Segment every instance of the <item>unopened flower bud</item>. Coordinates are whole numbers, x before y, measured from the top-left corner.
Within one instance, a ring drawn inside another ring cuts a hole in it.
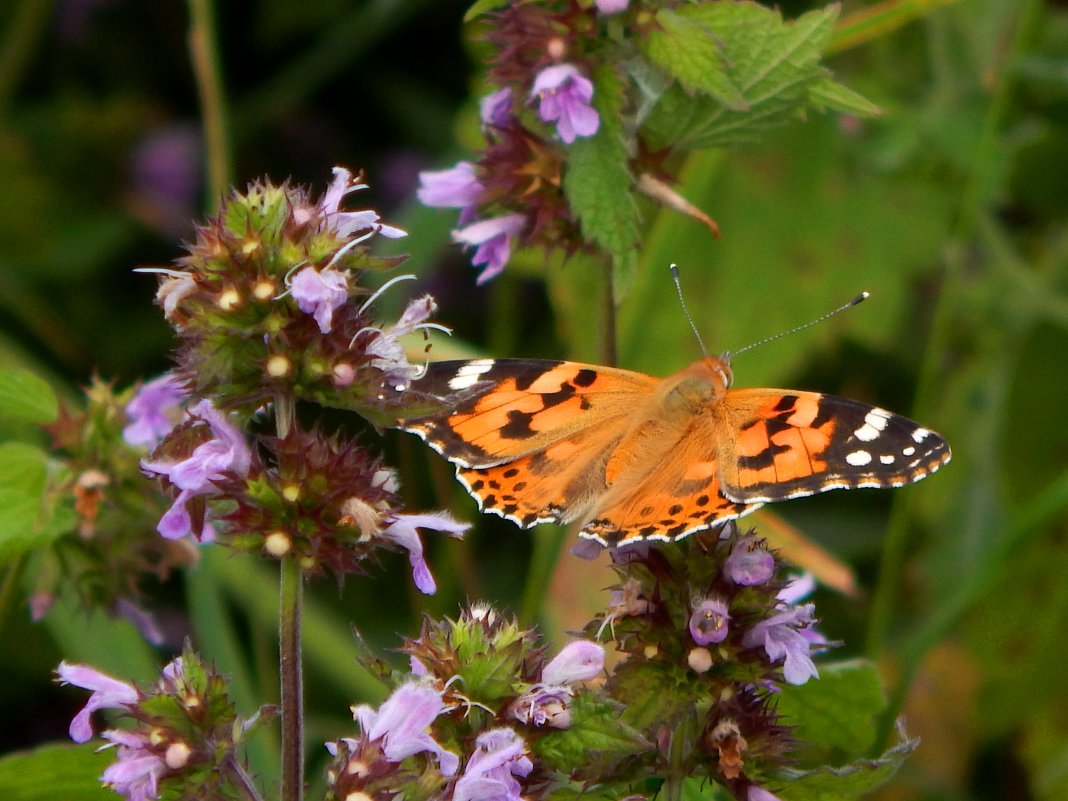
[[[187,764],[191,754],[191,750],[188,745],[180,741],[172,744],[166,750],[164,759],[168,767],[174,770],[182,769]]]
[[[689,667],[697,673],[704,673],[711,669],[713,663],[712,654],[707,648],[701,647],[695,647],[688,652],[687,659],[687,663]]]
[[[551,37],[546,44],[546,52],[553,61],[562,61],[565,57],[567,53],[567,43],[560,37]]]
[[[253,286],[252,293],[257,300],[266,301],[274,297],[277,293],[276,285],[272,281],[266,280],[260,280]]]
[[[273,378],[282,378],[289,374],[292,365],[289,359],[282,355],[274,355],[269,358],[266,365],[266,373]]]
[[[291,503],[297,502],[300,496],[300,487],[296,484],[286,484],[282,489],[282,495],[285,500]]]
[[[230,288],[223,291],[219,296],[217,302],[218,307],[224,311],[228,311],[237,307],[240,303],[241,298],[238,292],[234,289]]]
[[[271,534],[266,537],[264,541],[264,548],[267,553],[275,557],[281,557],[288,553],[292,546],[292,540],[286,533],[278,531]]]

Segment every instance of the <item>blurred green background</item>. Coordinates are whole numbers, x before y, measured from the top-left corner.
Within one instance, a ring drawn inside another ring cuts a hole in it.
[[[826,635],[843,643],[836,655],[877,658],[894,708],[923,741],[882,799],[1068,799],[1068,516],[1068,4],[1052,0],[961,0],[828,58],[838,78],[886,110],[879,119],[811,117],[743,149],[700,153],[681,167],[681,192],[719,221],[722,241],[691,220],[648,207],[638,278],[619,310],[620,364],[663,376],[700,356],[666,275],[669,262],[680,263],[688,303],[711,350],[734,349],[813,318],[866,288],[873,299],[831,322],[745,354],[733,364],[738,386],[787,386],[840,393],[908,414],[947,436],[954,461],[934,478],[902,491],[841,493],[784,504],[775,511],[855,569],[861,590],[854,600],[823,589],[815,597]],[[213,201],[205,173],[205,119],[189,48],[198,2],[107,0],[8,0],[0,33],[0,365],[30,367],[71,401],[94,373],[124,384],[166,370],[171,335],[152,301],[156,281],[130,269],[169,263]],[[475,94],[484,47],[461,25],[466,3],[449,0],[267,0],[219,6],[214,34],[230,136],[230,180],[239,186],[262,175],[325,187],[333,164],[365,169],[372,190],[355,198],[411,234],[384,247],[413,254],[406,266],[441,303],[438,319],[456,329],[455,347],[499,355],[596,359],[597,271],[591,263],[523,252],[489,287],[475,288],[467,259],[447,242],[454,215],[414,205],[417,172],[448,167],[478,147]],[[52,686],[49,673],[63,657],[143,680],[188,636],[239,683],[242,713],[274,697],[275,578],[269,566],[205,549],[198,569],[154,589],[169,648],[157,651],[142,644],[129,625],[83,614],[62,600],[42,623],[32,625],[24,600],[32,570],[21,573],[0,621],[0,754],[61,738],[85,694]],[[356,667],[351,623],[386,657],[400,634],[414,634],[420,610],[452,615],[466,596],[487,598],[559,632],[562,608],[606,603],[607,572],[567,555],[564,533],[546,527],[529,534],[487,517],[463,544],[430,542],[431,563],[442,589],[432,600],[416,597],[402,556],[384,560],[383,577],[314,586],[308,618],[309,754],[325,756],[313,743],[349,733],[348,704],[384,693]],[[474,505],[457,495],[446,468],[411,439],[390,432],[384,446],[406,472],[411,507],[449,506],[473,520]],[[274,744],[267,734],[249,760],[268,776]],[[45,438],[0,422],[3,438]],[[785,1],[783,13],[793,17],[813,4]],[[846,1],[843,15],[872,5]]]

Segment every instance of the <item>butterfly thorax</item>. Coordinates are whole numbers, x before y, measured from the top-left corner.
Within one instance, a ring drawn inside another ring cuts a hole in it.
[[[691,411],[706,405],[711,401],[716,401],[724,395],[731,384],[733,376],[727,358],[707,357],[662,380],[659,390],[659,399],[666,413]]]

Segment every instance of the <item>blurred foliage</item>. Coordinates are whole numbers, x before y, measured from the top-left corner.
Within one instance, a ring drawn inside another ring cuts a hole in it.
[[[855,600],[821,590],[816,599],[828,637],[844,642],[836,657],[875,656],[890,690],[882,721],[870,731],[873,758],[893,744],[893,717],[904,710],[908,735],[922,740],[882,799],[953,800],[1068,798],[1068,695],[1058,681],[1068,653],[1068,427],[1061,419],[1068,390],[1068,7],[1056,0],[963,0],[949,5],[890,0],[868,25],[865,2],[844,3],[834,74],[885,111],[874,121],[831,115],[800,121],[742,149],[705,151],[683,165],[681,192],[720,223],[721,242],[691,219],[644,205],[647,239],[619,319],[620,364],[664,375],[699,356],[665,269],[675,261],[702,334],[714,350],[735,349],[819,315],[865,288],[874,296],[856,312],[740,356],[734,366],[739,385],[792,386],[837,392],[907,413],[948,436],[955,460],[935,478],[894,493],[842,493],[780,505],[775,511],[855,567],[862,590]],[[151,300],[156,282],[130,268],[170,262],[215,197],[207,185],[198,88],[187,47],[190,7],[170,0],[12,0],[0,30],[0,175],[8,201],[0,218],[0,365],[46,377],[59,398],[71,401],[95,371],[124,385],[166,369],[171,334]],[[390,252],[410,252],[421,290],[433,291],[458,337],[438,350],[596,360],[601,272],[587,260],[518,253],[500,280],[478,289],[464,257],[447,244],[452,214],[414,206],[416,172],[448,165],[477,144],[478,22],[463,30],[465,3],[439,0],[315,0],[300,4],[268,0],[255,4],[219,4],[215,35],[231,135],[229,173],[238,186],[263,174],[324,186],[334,163],[368,171],[367,203],[412,234]],[[164,650],[145,646],[129,624],[79,612],[63,598],[40,624],[28,621],[27,561],[8,562],[0,584],[4,753],[62,739],[82,694],[49,684],[58,659],[82,660],[141,681],[189,635],[243,690],[240,713],[275,695],[276,576],[253,560],[204,550],[198,568],[159,587],[153,606],[168,639]],[[312,761],[326,755],[313,744],[348,731],[347,705],[384,692],[357,664],[350,623],[379,651],[398,646],[397,633],[414,633],[419,610],[451,615],[465,596],[489,598],[559,630],[580,627],[605,599],[608,571],[567,555],[568,540],[548,525],[529,535],[496,518],[484,518],[467,541],[429,547],[441,591],[428,602],[414,598],[403,557],[389,560],[388,579],[314,587],[307,615],[308,733]],[[447,505],[471,519],[475,509],[454,487],[449,469],[412,438],[386,434],[392,461],[403,469],[412,507]],[[29,424],[41,410],[29,402],[0,419],[0,436],[20,441],[20,459],[47,440]],[[250,759],[255,770],[270,778],[277,746],[268,730]],[[778,4],[789,19],[820,5],[795,0]],[[38,480],[8,463],[4,482]],[[0,393],[19,395],[17,379],[5,378]]]

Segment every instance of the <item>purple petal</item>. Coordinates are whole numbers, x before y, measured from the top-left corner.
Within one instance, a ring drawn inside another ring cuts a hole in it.
[[[542,682],[548,685],[565,685],[594,678],[600,674],[604,667],[605,650],[595,643],[587,640],[578,640],[570,643],[561,650],[559,654],[546,665],[542,673]]]
[[[72,739],[80,743],[88,741],[92,736],[91,715],[96,709],[107,708],[124,709],[136,703],[139,698],[139,693],[133,685],[121,681],[88,666],[60,662],[56,672],[62,684],[70,684],[93,691],[85,707],[75,716],[70,725],[69,732]]]
[[[742,586],[755,586],[765,584],[774,574],[775,562],[771,553],[763,547],[763,541],[753,536],[741,538],[734,546],[724,565],[724,571],[731,581]]]
[[[420,186],[417,190],[417,197],[423,205],[434,207],[465,208],[478,204],[485,189],[476,176],[474,164],[462,160],[450,169],[439,171],[424,171],[419,173]]]
[[[500,128],[507,126],[513,118],[511,110],[512,104],[512,90],[508,87],[504,87],[486,96],[480,103],[480,117],[483,124],[490,125]]]
[[[728,625],[730,618],[727,604],[722,598],[704,598],[699,601],[690,617],[688,626],[691,637],[697,644],[702,646],[722,642],[727,636],[729,630]]]

